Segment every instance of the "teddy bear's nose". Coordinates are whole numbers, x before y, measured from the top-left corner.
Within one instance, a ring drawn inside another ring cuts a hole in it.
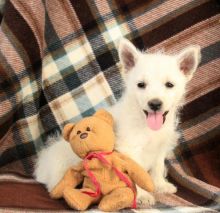
[[[88,135],[88,133],[82,133],[80,136],[81,139],[85,139]]]

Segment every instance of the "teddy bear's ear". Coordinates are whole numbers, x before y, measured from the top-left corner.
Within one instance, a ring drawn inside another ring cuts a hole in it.
[[[70,123],[68,125],[67,123],[64,127],[63,132],[63,136],[66,141],[69,141],[69,137],[71,132],[73,129],[75,125],[76,124]]]
[[[114,123],[112,115],[110,113],[103,109],[99,109],[94,115],[94,116],[99,118],[105,121],[112,126],[113,126],[113,121]]]

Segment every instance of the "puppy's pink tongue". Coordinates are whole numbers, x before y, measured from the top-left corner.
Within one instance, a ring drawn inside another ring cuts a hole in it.
[[[155,131],[160,129],[163,123],[163,114],[160,112],[155,112],[151,113],[148,113],[147,119],[147,123],[149,127],[153,130],[155,130]]]

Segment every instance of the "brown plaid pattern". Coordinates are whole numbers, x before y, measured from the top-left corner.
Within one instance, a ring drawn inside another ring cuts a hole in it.
[[[182,137],[173,155],[167,162],[170,180],[178,186],[178,192],[174,195],[156,195],[157,205],[151,208],[145,207],[137,211],[147,212],[152,210],[182,212],[204,212],[220,210],[220,88],[220,6],[218,0],[168,0],[164,1],[156,0],[79,0],[32,0],[28,1],[16,0],[0,1],[0,140],[0,211],[29,211],[34,208],[64,211],[69,208],[61,201],[52,201],[43,187],[37,184],[30,178],[36,153],[44,146],[48,135],[61,130],[65,123],[78,120],[83,117],[91,114],[98,108],[112,105],[121,96],[123,85],[120,66],[116,48],[120,37],[127,37],[140,49],[147,48],[151,51],[163,49],[168,52],[176,52],[190,44],[199,44],[202,48],[202,62],[188,88],[186,104],[181,113],[182,121],[181,125]],[[23,191],[22,197],[17,193]],[[42,197],[46,203],[41,201]],[[31,195],[35,194],[34,199]]]

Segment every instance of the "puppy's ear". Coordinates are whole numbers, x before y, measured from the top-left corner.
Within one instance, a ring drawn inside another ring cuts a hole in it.
[[[190,46],[181,51],[177,56],[177,62],[180,69],[184,74],[187,78],[187,80],[190,80],[192,78],[193,74],[196,70],[201,60],[201,49],[199,45],[194,45],[196,46]]]
[[[122,38],[119,43],[119,47],[118,50],[120,62],[121,62],[126,72],[129,72],[135,65],[138,59],[138,57],[140,53],[130,41],[124,38]]]
[[[71,132],[73,129],[75,125],[76,124],[70,123],[68,125],[67,123],[64,127],[63,131],[63,135],[64,139],[68,142],[69,141],[69,137],[71,133]]]
[[[112,126],[113,126],[113,121],[114,123],[112,115],[110,113],[103,109],[99,109],[94,115],[94,116],[99,118],[103,120]]]

